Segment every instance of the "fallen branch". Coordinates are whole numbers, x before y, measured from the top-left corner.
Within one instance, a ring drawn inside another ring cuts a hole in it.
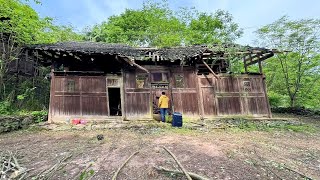
[[[46,170],[41,171],[35,178],[36,179],[50,179],[59,168],[64,161],[65,163],[65,161],[73,156],[71,153],[69,156],[64,157],[61,159],[55,164],[50,168]]]
[[[257,152],[255,146],[254,148],[254,153],[263,164],[265,164],[262,166],[268,169],[266,170],[268,170],[278,178],[278,179],[283,180],[283,178],[282,178],[270,168],[269,167],[262,158]]]
[[[133,156],[139,153],[139,151],[134,152],[122,165],[121,165],[115,173],[113,177],[112,176],[112,180],[116,180],[117,177],[120,171],[126,164]]]
[[[6,152],[8,153],[1,153],[0,156],[0,179],[17,179],[21,176],[25,176],[26,173],[31,170],[26,170],[26,168],[21,167],[16,157],[15,157],[17,153],[13,153],[9,151]]]
[[[184,168],[173,153],[165,147],[163,145],[163,147],[174,159],[179,166],[180,168],[186,176],[188,180],[192,180],[192,179]]]
[[[179,174],[180,175],[184,175],[184,172],[179,171],[175,170],[171,170],[161,167],[155,167],[154,165],[154,167],[157,171],[161,171],[169,173]],[[200,176],[200,175],[190,172],[187,172],[190,177],[194,180],[209,180],[208,178]]]
[[[313,180],[313,179],[297,171],[283,165],[281,165],[282,167],[286,169],[299,175],[303,178],[307,180]]]

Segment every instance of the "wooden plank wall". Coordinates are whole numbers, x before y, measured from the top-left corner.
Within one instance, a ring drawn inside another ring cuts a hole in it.
[[[220,79],[217,79],[210,75],[207,76],[201,75],[197,78],[199,79],[200,95],[203,105],[202,109],[204,116],[217,115],[248,115],[267,116],[271,116],[267,97],[266,96],[264,86],[263,75],[239,75],[235,76],[229,75],[220,75]]]
[[[124,97],[125,110],[124,108],[126,118],[135,117],[144,117],[149,116],[147,117],[151,118],[151,114],[150,95],[150,87],[138,89],[137,87],[136,80],[136,72],[134,71],[127,71],[125,72],[124,73],[124,89],[125,99]],[[146,75],[148,74],[143,73]]]
[[[149,67],[150,73],[138,71],[125,71],[123,74],[123,89],[121,89],[123,110],[123,114],[127,119],[152,118],[152,103],[156,95],[160,94],[162,91],[166,91],[169,97],[173,100],[174,112],[180,112],[185,116],[191,116],[195,117],[204,116],[245,115],[251,115],[266,116],[270,115],[270,111],[268,101],[265,93],[263,75],[239,75],[235,76],[227,75],[220,75],[220,79],[216,79],[211,75],[196,75],[195,71],[192,67],[187,68],[175,67]],[[50,116],[109,116],[109,112],[107,92],[108,87],[112,88],[117,87],[122,87],[122,82],[121,77],[117,83],[117,77],[113,77],[107,80],[105,76],[53,76],[52,83],[50,105]],[[160,71],[168,74],[170,84],[170,88],[166,90],[150,88],[151,73]],[[145,75],[147,78],[143,88],[138,88],[137,79],[137,75]],[[183,77],[183,86],[178,85],[177,77]]]
[[[182,113],[187,116],[199,116],[198,94],[197,89],[198,85],[197,80],[197,76],[195,73],[194,68],[169,67],[159,66],[142,66],[149,70],[151,74],[147,74],[147,73],[139,70],[135,71],[128,71],[124,73],[125,103],[125,113],[127,118],[134,117],[152,117],[152,104],[154,101],[156,106],[159,100],[156,100],[156,96],[160,96],[162,91],[166,92],[166,93],[172,101],[174,106],[174,111]],[[170,82],[169,89],[155,89],[151,88],[150,84],[152,81],[152,73],[164,73],[168,74],[168,81]],[[144,75],[148,76],[147,85],[143,88],[137,88],[138,86],[136,80],[137,75]],[[178,75],[183,76],[183,87],[177,87],[176,81]]]
[[[194,68],[179,67],[173,68],[172,68],[170,76],[170,81],[172,85],[172,95],[174,107],[174,111],[182,113],[185,116],[199,116],[199,114],[198,91],[197,93],[198,87],[197,76],[195,73]],[[183,79],[183,87],[178,87],[177,84],[177,77],[182,75]]]
[[[199,77],[198,75],[199,93],[199,100],[201,105],[200,108],[201,108],[202,116],[213,116],[217,115],[217,101],[215,91],[216,93],[217,87],[217,82],[213,75],[200,75]]]
[[[50,112],[52,116],[85,116],[89,115],[104,116],[108,115],[107,99],[106,88],[106,76],[53,76],[52,82],[51,93]]]

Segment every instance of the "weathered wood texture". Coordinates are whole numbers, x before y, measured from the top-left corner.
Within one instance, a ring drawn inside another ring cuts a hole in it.
[[[180,68],[175,68],[170,72],[172,72],[170,78],[171,76],[172,90],[172,94],[174,109],[176,112],[180,112],[184,114],[186,116],[199,116],[198,91],[197,93],[197,77],[193,68],[185,68],[187,67],[182,68],[178,67]]]
[[[126,118],[135,117],[144,117],[148,116],[151,117],[150,98],[150,89],[147,84],[147,79],[145,80],[143,85],[141,88],[137,88],[138,86],[136,79],[138,74],[134,71],[129,71],[124,73],[124,92],[125,96],[124,98],[125,112],[125,116]],[[148,75],[144,73],[140,73],[140,75],[146,76]]]
[[[226,75],[220,76],[220,79],[217,79],[212,76],[199,76],[199,83],[201,91],[201,95],[203,100],[203,112],[204,116],[213,115],[251,115],[270,116],[269,106],[268,101],[265,94],[263,76],[261,75],[236,75],[238,76]]]
[[[232,115],[242,115],[269,116],[271,115],[267,98],[264,87],[263,75],[219,75],[219,78],[215,78],[212,74],[208,75],[197,75],[194,67],[143,66],[151,73],[147,73],[141,70],[131,70],[123,71],[123,76],[77,76],[73,75],[59,76],[53,76],[51,86],[50,112],[49,119],[53,119],[56,117],[86,117],[90,116],[107,118],[110,117],[109,106],[109,102],[114,101],[116,97],[108,94],[110,88],[119,88],[122,96],[117,101],[121,102],[122,118],[131,119],[138,119],[151,118],[153,113],[157,113],[157,107],[158,101],[157,97],[161,97],[161,92],[166,92],[171,101],[170,111],[181,112],[186,117],[206,117]]]
[[[199,112],[198,100],[197,85],[197,77],[193,68],[170,67],[158,66],[143,66],[151,72],[149,74],[140,70],[134,71],[129,71],[125,72],[124,78],[125,98],[125,110],[127,118],[132,117],[138,116],[147,117],[151,117],[151,113],[155,113],[153,108],[157,108],[158,101],[157,97],[161,97],[161,92],[165,92],[170,99],[170,110],[172,113],[173,107],[175,112],[180,112],[188,116],[198,116]],[[166,83],[169,85],[166,87],[155,87],[151,85],[158,83]]]
[[[53,76],[52,79],[51,97],[50,104],[50,117],[63,116],[78,116],[78,117],[91,115],[100,116],[104,116],[108,115],[107,101],[106,88],[106,76]]]

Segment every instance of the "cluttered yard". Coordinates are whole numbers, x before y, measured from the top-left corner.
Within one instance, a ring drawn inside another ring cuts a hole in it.
[[[93,124],[71,126],[67,125],[39,124],[23,130],[0,134],[1,176],[18,176],[23,179],[112,179],[117,174],[116,179],[187,179],[175,160],[168,152],[172,152],[184,169],[190,173],[192,178],[197,179],[313,179],[320,179],[320,121],[316,118],[295,116],[291,118],[278,116],[272,120],[256,120],[241,118],[235,118],[185,122],[183,128],[172,128],[170,124],[154,122],[142,122],[138,121],[123,123]],[[7,167],[9,161],[10,169]]]

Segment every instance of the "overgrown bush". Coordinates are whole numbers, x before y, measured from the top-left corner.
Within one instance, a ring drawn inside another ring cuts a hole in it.
[[[278,113],[284,113],[300,115],[307,116],[320,116],[320,110],[311,109],[303,107],[274,107],[270,109],[273,111],[271,112]]]
[[[0,101],[0,115],[7,115],[12,113],[13,111],[12,107],[10,102],[6,101]]]
[[[35,111],[31,112],[31,114],[33,117],[36,123],[42,122],[47,120],[48,114],[48,112],[43,110],[41,111]]]
[[[271,107],[276,107],[287,106],[288,104],[287,99],[289,99],[285,96],[272,91],[269,91],[268,94],[269,102]]]

